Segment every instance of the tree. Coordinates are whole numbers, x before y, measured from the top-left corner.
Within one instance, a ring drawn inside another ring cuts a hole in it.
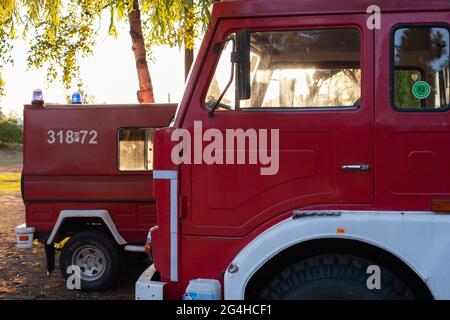
[[[8,17],[12,16],[13,9],[11,6],[7,6],[7,3],[0,2],[0,96],[4,96],[4,81],[1,76],[2,66],[13,61],[10,56],[9,53],[12,47],[8,42]]]
[[[10,117],[6,117],[0,120],[0,145],[14,144],[18,144],[22,143],[23,139],[23,130],[21,125],[17,119]]]
[[[136,66],[139,82],[140,89],[137,93],[139,103],[140,102],[154,102],[154,98],[152,81],[151,79],[147,61],[147,55],[142,28],[141,12],[139,6],[138,0],[133,0],[133,9],[128,13],[130,28],[130,33],[132,41],[132,49],[135,56]]]
[[[126,21],[129,25],[139,84],[137,95],[139,102],[154,102],[152,82],[147,62],[151,54],[151,46],[158,45],[182,46],[184,42],[188,54],[186,64],[188,68],[195,39],[201,29],[205,27],[209,19],[209,10],[212,0],[76,0],[69,1],[57,0],[1,0],[0,5],[0,56],[2,65],[13,62],[7,58],[11,48],[11,39],[16,38],[18,33],[30,39],[30,48],[27,61],[30,67],[47,68],[49,82],[60,77],[67,90],[77,81],[78,87],[83,86],[79,79],[79,58],[94,55],[92,50],[98,36],[98,24],[104,15],[109,11],[110,20],[109,35],[117,36],[116,24]],[[0,74],[0,91],[2,83]]]
[[[185,79],[187,79],[192,65],[194,60],[194,43],[189,41],[193,41],[194,38],[195,40],[195,26],[191,23],[186,31],[185,40],[185,44],[188,43],[190,44],[185,47]],[[187,18],[189,21],[193,21],[195,19],[195,15],[192,11],[194,4],[193,0],[187,0],[187,5],[185,10],[187,10],[186,14]]]

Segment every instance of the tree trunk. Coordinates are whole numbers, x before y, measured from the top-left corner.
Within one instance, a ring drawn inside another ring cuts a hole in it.
[[[185,80],[187,80],[190,70],[194,61],[194,48],[187,48],[186,46],[187,42],[185,39]],[[190,9],[193,7],[193,0],[188,0],[188,5],[186,10],[186,14],[188,17],[189,21],[192,21],[194,17],[192,16],[193,14]],[[195,26],[191,25],[186,32],[186,38],[191,38],[191,40],[194,36],[195,30],[194,31]]]
[[[132,49],[134,53],[139,83],[139,89],[137,92],[137,96],[139,103],[154,103],[154,97],[153,88],[147,61],[147,58],[141,22],[141,14],[138,0],[133,0],[133,10],[129,13],[130,33],[132,40]]]
[[[185,80],[187,80],[188,76],[194,60],[194,50],[185,48]]]

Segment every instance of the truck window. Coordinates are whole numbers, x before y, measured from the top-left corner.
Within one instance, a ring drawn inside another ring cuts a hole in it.
[[[120,171],[149,171],[153,170],[153,149],[154,133],[156,129],[152,128],[124,128],[118,130],[118,152],[119,158],[118,165]]]
[[[358,107],[361,96],[360,34],[358,30],[353,28],[260,32],[251,32],[251,99],[240,102],[240,108],[331,108]],[[207,94],[206,103],[217,100],[225,88],[231,75],[230,64],[231,42],[223,50]],[[234,85],[232,85],[223,98],[222,103],[234,109],[235,103]]]
[[[442,27],[418,26],[398,27],[394,33],[393,60],[394,64],[393,77],[393,101],[394,105],[398,110],[423,111],[440,111],[448,107],[450,96],[449,52],[449,33],[448,28]]]

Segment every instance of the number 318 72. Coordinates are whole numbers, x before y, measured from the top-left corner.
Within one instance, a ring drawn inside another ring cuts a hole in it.
[[[82,130],[78,131],[68,130],[61,130],[57,131],[53,130],[48,130],[48,136],[47,143],[50,144],[97,144],[97,138],[98,134],[96,130]]]

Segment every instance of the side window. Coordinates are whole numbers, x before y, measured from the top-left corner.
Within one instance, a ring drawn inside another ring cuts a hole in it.
[[[119,161],[118,165],[120,171],[149,171],[153,170],[153,149],[154,133],[156,129],[152,128],[139,129],[137,128],[123,128],[118,130],[118,151]]]
[[[239,108],[325,108],[358,107],[361,100],[360,34],[358,30],[353,28],[259,32],[251,33],[251,99],[240,102]],[[230,65],[231,42],[223,50],[207,95],[206,102],[207,107],[221,95],[225,90],[231,76]],[[226,92],[222,101],[221,109],[235,109],[235,103],[234,82]]]
[[[439,111],[448,107],[450,98],[449,49],[449,28],[441,27],[415,26],[403,27],[396,29],[394,33],[393,62],[394,63],[392,93],[394,106],[399,110],[424,111]]]

